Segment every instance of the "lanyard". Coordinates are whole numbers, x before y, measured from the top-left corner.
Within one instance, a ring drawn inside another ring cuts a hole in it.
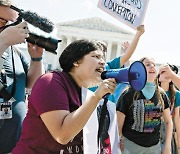
[[[16,80],[15,69],[14,58],[13,53],[14,51],[12,45],[11,47],[12,59],[13,73],[13,78],[14,80],[12,89],[11,94],[12,98],[14,96],[16,89]]]
[[[7,102],[9,100],[14,96],[16,88],[16,83],[15,68],[14,60],[13,53],[14,51],[11,45],[12,60],[13,74],[13,78],[14,80],[11,93],[8,92],[2,83],[0,83],[0,94]]]

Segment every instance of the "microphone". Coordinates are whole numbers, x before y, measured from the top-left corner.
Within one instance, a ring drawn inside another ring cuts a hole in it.
[[[138,91],[142,90],[144,87],[146,83],[147,79],[147,74],[146,69],[143,63],[139,61],[136,61],[130,65],[130,67],[123,68],[121,69],[113,69],[104,71],[101,73],[101,77],[103,80],[106,79],[111,78],[115,78],[116,82],[119,83],[125,83],[130,84],[132,88]]]
[[[36,27],[37,27],[45,32],[49,33],[53,31],[54,25],[52,22],[45,18],[41,17],[35,13],[29,11],[25,11],[16,7],[12,5],[9,7],[19,13],[19,18],[18,16],[17,21],[11,24],[6,26],[5,28],[8,28],[6,27],[11,26],[19,24],[22,20],[23,19],[32,25]],[[26,39],[27,41],[28,42],[36,45],[45,49],[45,50],[50,52],[54,54],[57,54],[56,50],[58,46],[58,43],[62,41],[54,38],[50,37],[47,38],[41,35],[40,36],[34,33],[29,33],[29,37]]]
[[[38,45],[40,47],[44,48],[45,50],[50,52],[54,54],[58,54],[57,53],[55,50],[57,49],[57,45],[60,41],[61,43],[61,40],[53,39],[55,38],[49,37],[47,38],[41,35],[40,36],[34,33],[29,33],[29,37],[25,40],[27,40],[27,42]]]
[[[25,11],[16,7],[12,5],[11,4],[10,8],[18,12],[19,12],[19,16],[32,25],[36,27],[37,27],[45,32],[49,33],[53,31],[54,27],[53,28],[54,24],[46,18],[42,17],[41,17],[36,13],[29,11]]]

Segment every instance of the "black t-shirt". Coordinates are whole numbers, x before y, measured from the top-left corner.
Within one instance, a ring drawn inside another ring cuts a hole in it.
[[[154,95],[150,100],[146,100],[141,91],[138,97],[138,99],[133,102],[133,97],[135,92],[133,89],[129,89],[124,92],[119,99],[117,105],[117,111],[119,111],[125,114],[125,119],[122,131],[123,135],[124,136],[135,143],[141,146],[145,147],[149,147],[155,145],[159,142],[160,134],[160,127],[162,112],[162,106],[158,104],[157,96],[155,93]],[[169,101],[165,93],[161,93],[162,97],[164,101],[164,109],[167,109],[169,106]]]

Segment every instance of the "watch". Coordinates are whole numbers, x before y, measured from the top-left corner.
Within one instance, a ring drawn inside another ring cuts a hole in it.
[[[39,57],[35,58],[31,57],[31,60],[34,61],[41,61],[42,59],[42,57]]]

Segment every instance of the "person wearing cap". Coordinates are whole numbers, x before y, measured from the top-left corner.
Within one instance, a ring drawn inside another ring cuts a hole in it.
[[[12,110],[8,110],[12,117],[3,116],[2,112],[0,110],[0,154],[10,153],[16,144],[20,136],[23,119],[25,118],[27,110],[25,102],[25,88],[31,88],[38,77],[44,73],[44,69],[43,65],[42,60],[43,49],[31,44],[28,44],[28,49],[29,53],[32,58],[31,62],[28,62],[25,55],[20,51],[14,45],[25,42],[25,41],[29,36],[29,31],[26,22],[22,22],[15,26],[8,26],[11,22],[15,22],[18,16],[18,13],[10,8],[10,5],[13,3],[9,0],[0,0],[0,60],[0,98],[1,100],[0,109],[6,102],[10,103],[8,107]],[[7,93],[14,98],[14,102],[6,99]],[[5,88],[6,94],[1,91]]]

